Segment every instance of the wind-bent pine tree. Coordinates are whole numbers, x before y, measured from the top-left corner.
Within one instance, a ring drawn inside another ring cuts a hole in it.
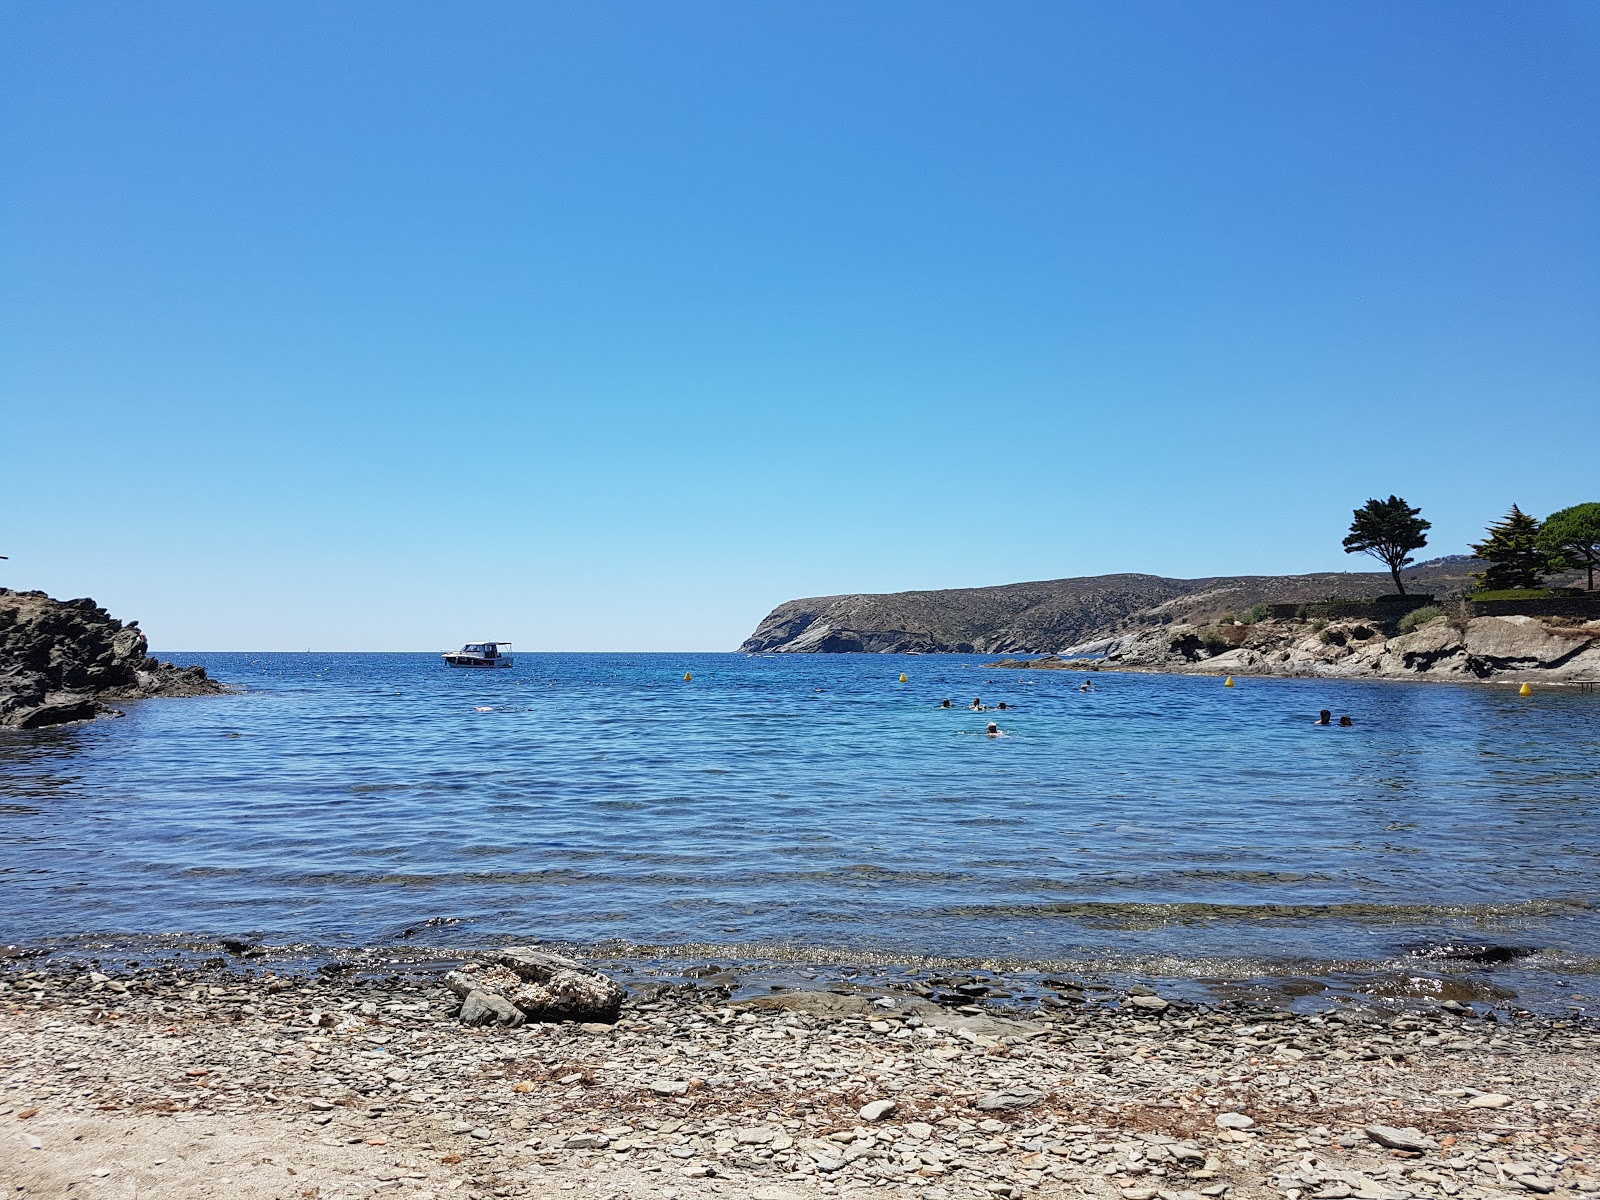
[[[1536,589],[1541,586],[1542,576],[1550,572],[1549,555],[1539,547],[1540,522],[1513,504],[1506,517],[1488,527],[1488,536],[1484,542],[1472,545],[1473,556],[1490,564],[1484,571],[1473,573],[1480,589],[1486,591],[1509,589]]]
[[[1600,503],[1590,502],[1569,507],[1551,514],[1542,524],[1537,544],[1549,557],[1553,569],[1582,566],[1587,568],[1587,589],[1593,591],[1595,566],[1600,565]]]
[[[1345,553],[1363,552],[1377,558],[1389,567],[1397,589],[1401,595],[1406,594],[1400,570],[1414,561],[1409,555],[1427,544],[1426,532],[1432,523],[1420,517],[1420,508],[1412,508],[1401,498],[1393,494],[1386,500],[1370,499],[1363,508],[1355,510],[1349,534],[1342,540]]]

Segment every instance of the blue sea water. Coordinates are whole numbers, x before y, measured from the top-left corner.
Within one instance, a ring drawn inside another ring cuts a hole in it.
[[[0,942],[240,934],[313,946],[480,944],[509,937],[756,955],[795,947],[836,959],[938,956],[1163,978],[1419,979],[1446,969],[1411,952],[1445,943],[1500,943],[1539,952],[1502,968],[1469,968],[1530,1001],[1586,1007],[1600,985],[1600,696],[1433,684],[1212,678],[1103,673],[1087,695],[1074,674],[993,669],[974,656],[525,655],[511,671],[453,671],[424,654],[184,654],[239,690],[223,697],[133,703],[124,719],[0,736]],[[1322,707],[1354,716],[1349,730],[1311,724]],[[968,712],[975,695],[1007,712]]]

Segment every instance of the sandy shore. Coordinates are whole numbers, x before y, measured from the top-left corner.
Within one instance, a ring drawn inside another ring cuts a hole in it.
[[[1268,1196],[1312,1200],[1571,1195],[1600,1192],[1600,1028],[1557,1018],[1492,1019],[1439,1007],[1396,1014],[1354,1006],[1310,1016],[1235,1004],[1212,1008],[1144,996],[1033,1011],[942,1008],[906,995],[790,993],[735,1006],[718,990],[668,987],[631,996],[618,1024],[469,1029],[455,1021],[458,999],[430,980],[288,977],[164,965],[109,978],[37,959],[0,968],[0,1176],[7,1194],[26,1197],[302,1198],[542,1196],[789,1199],[844,1194],[926,1198],[1051,1196],[1151,1200]]]

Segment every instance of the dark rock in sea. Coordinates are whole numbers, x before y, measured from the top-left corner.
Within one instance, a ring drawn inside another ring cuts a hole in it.
[[[1528,947],[1478,944],[1448,944],[1411,950],[1413,956],[1433,959],[1482,963],[1504,963],[1536,954],[1536,949]]]
[[[122,714],[106,702],[160,696],[191,696],[222,693],[228,689],[208,678],[203,667],[180,667],[149,657],[144,633],[133,623],[123,624],[89,599],[58,601],[40,592],[18,592],[0,587],[0,726],[29,729]]]

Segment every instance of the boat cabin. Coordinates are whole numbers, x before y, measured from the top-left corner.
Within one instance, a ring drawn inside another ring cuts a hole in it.
[[[513,667],[514,659],[509,652],[512,643],[492,641],[465,643],[460,650],[443,652],[442,659],[450,667],[507,668]]]

